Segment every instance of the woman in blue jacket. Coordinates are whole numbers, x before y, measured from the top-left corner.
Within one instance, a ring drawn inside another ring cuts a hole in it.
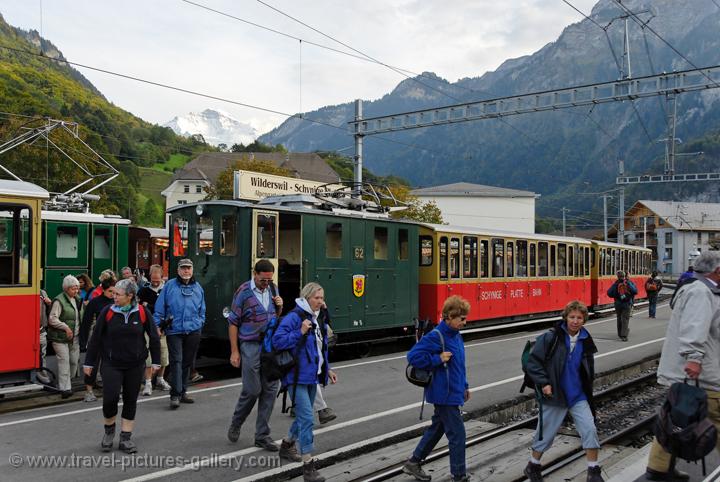
[[[442,312],[442,320],[435,329],[423,337],[410,351],[407,356],[408,362],[416,368],[434,371],[431,383],[426,389],[424,394],[426,402],[434,404],[434,412],[431,425],[424,433],[412,455],[404,464],[403,471],[421,481],[428,481],[432,478],[420,468],[421,462],[427,457],[444,433],[449,441],[450,457],[450,468],[454,481],[463,482],[469,480],[466,470],[465,455],[465,444],[466,438],[463,419],[460,408],[470,397],[466,375],[464,343],[459,330],[465,326],[470,307],[469,301],[457,296],[451,296],[445,301]]]
[[[296,359],[296,366],[283,378],[282,383],[293,401],[296,417],[281,445],[279,455],[287,460],[303,462],[303,476],[305,482],[322,482],[326,480],[316,471],[315,462],[312,458],[313,444],[313,429],[314,417],[313,406],[318,383],[326,385],[328,381],[334,384],[338,380],[335,374],[329,367],[328,358],[327,333],[324,325],[318,325],[317,317],[324,304],[324,289],[317,283],[311,282],[304,286],[296,300],[296,307],[283,318],[272,339],[273,349],[278,350],[292,350]],[[300,446],[299,454],[295,445],[297,440]]]

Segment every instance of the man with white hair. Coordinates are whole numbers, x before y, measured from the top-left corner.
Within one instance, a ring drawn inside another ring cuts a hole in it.
[[[83,304],[79,294],[79,281],[73,275],[68,275],[63,280],[62,286],[63,290],[53,301],[48,320],[48,328],[47,339],[51,342],[56,355],[58,366],[58,388],[63,399],[72,396],[71,379],[77,375],[80,350],[78,339],[80,324],[83,314]]]
[[[709,400],[708,407],[708,416],[720,431],[720,290],[718,286],[720,282],[720,251],[707,251],[697,258],[694,265],[695,273],[675,294],[670,304],[673,310],[667,330],[657,374],[659,383],[668,386],[688,378],[699,381],[699,386],[706,391]],[[646,474],[647,480],[687,480],[689,475],[675,470],[670,474],[671,455],[654,439],[649,458]],[[720,438],[715,448],[720,452]]]

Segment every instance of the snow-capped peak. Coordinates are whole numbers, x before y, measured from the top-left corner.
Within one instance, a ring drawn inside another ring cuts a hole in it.
[[[246,145],[252,143],[258,136],[257,130],[249,124],[241,122],[225,112],[211,109],[207,109],[199,113],[192,112],[182,116],[177,116],[164,125],[171,128],[177,135],[189,136],[196,134],[201,134],[207,143],[217,145],[222,143],[230,146],[241,143]]]

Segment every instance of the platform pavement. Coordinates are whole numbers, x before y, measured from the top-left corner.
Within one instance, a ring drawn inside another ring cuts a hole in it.
[[[79,402],[0,416],[0,472],[3,480],[65,479],[102,481],[171,479],[176,480],[234,480],[267,471],[267,467],[248,467],[250,457],[264,456],[266,461],[272,461],[272,454],[253,447],[254,412],[243,427],[239,443],[231,444],[225,437],[232,410],[240,390],[241,380],[235,379],[197,385],[190,392],[198,402],[193,405],[184,405],[177,411],[169,411],[167,395],[161,394],[140,398],[134,436],[141,457],[166,456],[189,461],[202,456],[212,467],[183,464],[176,468],[168,468],[165,462],[148,467],[112,467],[48,469],[13,468],[8,461],[10,454],[99,457],[98,445],[102,430],[101,402],[85,403]],[[326,400],[338,415],[338,420],[315,430],[316,453],[322,453],[350,444],[357,443],[417,424],[421,391],[404,381],[405,353],[397,353],[337,364],[336,368],[340,384],[326,388]],[[528,331],[482,340],[466,342],[466,359],[472,396],[464,410],[474,411],[517,396],[521,377],[519,358],[526,340],[536,337],[539,331]],[[616,337],[614,317],[589,322],[588,326],[599,348],[597,371],[604,371],[660,353],[669,313],[665,303],[659,307],[657,319],[648,319],[646,309],[633,315],[629,342],[622,342]],[[287,431],[292,419],[280,413],[278,402],[271,421],[274,438],[279,440]],[[217,461],[237,460],[245,463],[239,471]]]

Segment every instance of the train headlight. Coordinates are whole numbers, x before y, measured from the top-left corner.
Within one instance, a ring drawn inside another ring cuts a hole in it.
[[[199,205],[197,206],[196,207],[196,213],[199,217],[200,216],[203,214],[204,210],[204,206],[203,205]]]

